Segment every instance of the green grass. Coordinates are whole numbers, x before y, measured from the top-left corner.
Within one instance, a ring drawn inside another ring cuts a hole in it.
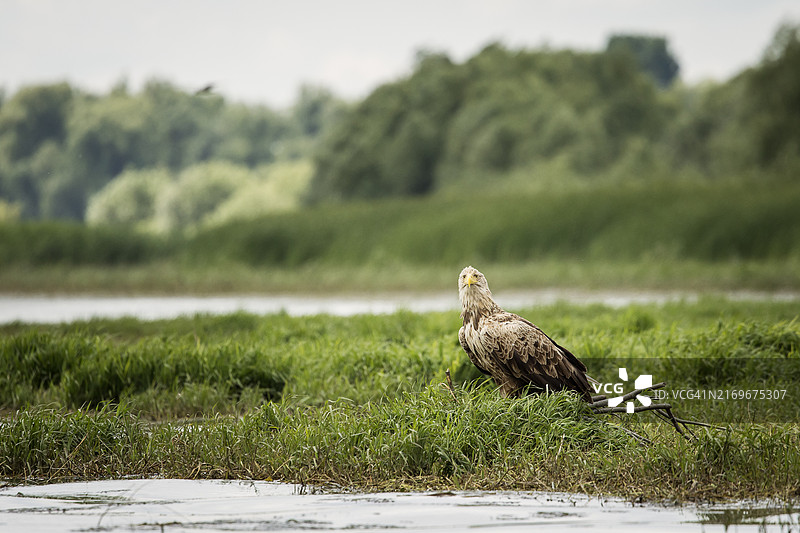
[[[431,318],[404,312],[387,317],[332,318],[326,317],[296,318],[280,315],[261,319],[244,313],[221,317],[199,317],[149,323],[134,321],[95,321],[61,328],[6,326],[13,334],[5,336],[0,343],[0,361],[5,371],[0,377],[0,405],[10,409],[46,403],[71,408],[100,405],[105,401],[125,401],[155,417],[235,412],[263,401],[279,399],[283,394],[302,396],[308,404],[319,404],[330,398],[345,396],[362,403],[422,386],[459,359],[458,347],[446,333],[453,325],[452,317],[442,314]]]
[[[455,335],[461,323],[457,312],[419,314],[401,311],[390,315],[343,317],[326,316],[294,317],[282,314],[261,317],[245,313],[222,316],[199,316],[149,322],[132,319],[98,320],[58,325],[0,325],[0,407],[11,410],[49,403],[71,409],[122,401],[149,417],[227,414],[235,413],[264,401],[275,401],[285,397],[302,398],[304,404],[317,406],[333,398],[346,397],[359,404],[380,401],[442,381],[448,367],[459,384],[481,377],[462,352]],[[706,297],[695,304],[679,302],[658,306],[633,306],[620,310],[599,306],[556,305],[523,311],[549,334],[591,364],[590,373],[605,380],[606,367],[627,360],[652,360],[654,371],[665,379],[676,379],[687,385],[734,386],[756,377],[762,382],[777,371],[767,361],[795,361],[800,350],[796,302],[736,302]],[[711,375],[703,364],[706,359],[716,362],[717,374]],[[694,379],[702,369],[705,382]],[[791,380],[799,378],[791,373],[781,377]]]
[[[567,394],[504,400],[475,371],[457,344],[458,313],[399,313],[383,316],[330,317],[257,316],[241,313],[225,316],[199,316],[151,322],[123,319],[43,326],[13,324],[0,327],[0,404],[6,414],[0,426],[0,476],[12,482],[142,476],[269,479],[305,483],[330,483],[363,490],[406,490],[431,488],[563,490],[649,499],[794,498],[800,494],[800,435],[795,373],[800,362],[800,328],[796,303],[752,302],[705,298],[697,302],[615,308],[561,304],[522,311],[586,362],[598,377],[622,360],[652,361],[660,378],[694,387],[782,387],[790,389],[788,401],[760,405],[728,402],[723,413],[706,404],[672,401],[678,414],[727,426],[727,430],[698,429],[696,442],[686,441],[653,416],[622,417],[592,416],[576,398]],[[643,447],[621,430],[621,424],[650,438],[654,443]],[[455,400],[443,386],[449,368],[456,384]],[[775,368],[791,369],[777,377]],[[776,361],[792,365],[771,368]]]

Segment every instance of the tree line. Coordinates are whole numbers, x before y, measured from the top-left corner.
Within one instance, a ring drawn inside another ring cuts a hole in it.
[[[513,50],[493,43],[462,64],[453,63],[445,54],[422,53],[411,76],[378,88],[342,119],[325,139],[316,154],[310,198],[317,201],[427,194],[439,190],[495,186],[514,179],[514,186],[545,181],[553,184],[566,179],[669,177],[680,175],[711,178],[776,175],[796,178],[800,165],[800,26],[784,25],[778,30],[762,61],[727,81],[689,87],[675,80],[679,67],[661,38],[613,36],[604,52],[578,52],[570,50]]]
[[[671,178],[678,176],[712,179],[748,176],[795,179],[800,169],[800,25],[781,25],[760,62],[726,81],[688,87],[678,79],[679,68],[662,37],[613,35],[604,51],[513,50],[495,42],[461,64],[441,53],[420,51],[411,75],[379,87],[360,102],[345,104],[324,88],[302,87],[295,106],[285,111],[230,102],[215,94],[186,92],[164,81],[153,80],[134,94],[122,83],[104,95],[93,95],[64,83],[26,87],[0,102],[0,218],[71,219],[108,223],[129,223],[166,231],[275,207],[394,196],[413,196],[505,186],[510,189],[573,180]]]
[[[307,158],[316,140],[343,105],[327,90],[309,86],[301,88],[296,104],[284,113],[266,107],[227,102],[213,92],[195,93],[184,91],[165,81],[152,80],[134,95],[123,82],[102,96],[86,93],[66,83],[25,87],[0,104],[0,215],[13,209],[20,218],[71,219],[84,220],[91,197],[118,178],[125,177],[134,183],[132,200],[139,198],[139,206],[100,206],[94,211],[146,210],[149,199],[141,193],[159,179],[162,187],[181,179],[181,173],[193,167],[196,175],[230,174],[229,181],[247,182],[236,175],[267,165]]]

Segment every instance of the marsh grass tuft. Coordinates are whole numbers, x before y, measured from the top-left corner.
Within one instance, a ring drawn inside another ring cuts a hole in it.
[[[531,489],[613,494],[646,499],[717,499],[725,497],[797,497],[800,486],[800,434],[795,426],[735,427],[723,432],[700,432],[698,442],[690,443],[647,423],[640,426],[655,442],[643,448],[612,423],[588,415],[584,404],[570,393],[514,400],[500,398],[488,387],[458,389],[458,403],[436,386],[384,402],[359,404],[342,399],[314,408],[302,408],[289,402],[269,403],[238,418],[218,416],[201,420],[149,423],[133,416],[126,408],[108,406],[94,412],[20,411],[0,425],[0,476],[23,481],[46,481],[131,476],[269,479],[308,484],[332,484],[364,490],[398,490],[444,488],[473,489]]]

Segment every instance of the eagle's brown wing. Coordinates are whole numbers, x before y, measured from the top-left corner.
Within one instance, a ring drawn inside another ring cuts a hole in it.
[[[521,317],[511,313],[500,313],[488,318],[482,329],[482,339],[487,350],[497,362],[503,365],[513,376],[538,388],[556,391],[567,389],[576,391],[586,400],[591,400],[591,388],[585,375],[586,367],[571,353],[557,344],[535,325]]]

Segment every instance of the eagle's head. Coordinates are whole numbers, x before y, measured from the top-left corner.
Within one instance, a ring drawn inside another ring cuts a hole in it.
[[[493,309],[496,305],[493,300],[491,292],[488,286],[488,282],[483,274],[475,268],[468,266],[461,271],[458,282],[459,292],[459,297],[463,312],[483,314]]]

